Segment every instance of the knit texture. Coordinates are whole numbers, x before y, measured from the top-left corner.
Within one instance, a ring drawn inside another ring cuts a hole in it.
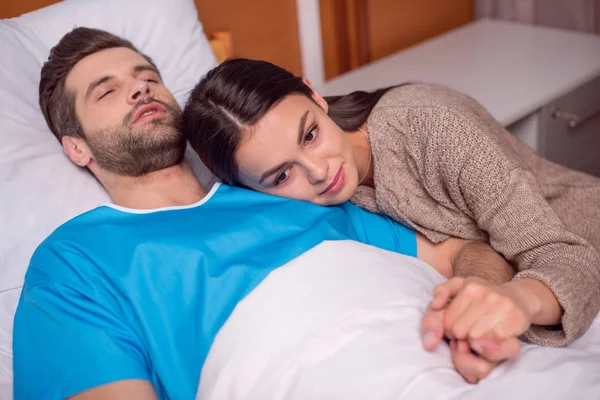
[[[546,346],[564,346],[585,332],[600,309],[600,179],[568,169],[544,159],[505,130],[484,108],[471,98],[448,88],[427,84],[411,84],[392,89],[383,96],[370,115],[367,125],[374,161],[374,189],[360,186],[350,201],[368,210],[385,214],[421,233],[433,242],[441,242],[451,236],[474,240],[488,240],[494,249],[516,265],[519,271],[514,279],[531,278],[539,280],[552,290],[564,310],[561,327],[532,326],[525,335],[529,341]]]

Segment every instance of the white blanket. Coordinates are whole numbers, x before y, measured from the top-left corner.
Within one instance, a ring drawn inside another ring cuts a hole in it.
[[[203,369],[198,394],[199,399],[317,400],[322,399],[535,399],[600,399],[600,324],[598,319],[590,332],[568,349],[553,349],[524,344],[518,360],[503,364],[478,385],[469,385],[454,371],[446,345],[431,353],[422,349],[419,334],[420,319],[430,299],[433,287],[445,279],[435,271],[418,260],[353,242],[325,242],[271,274],[239,304],[216,338]]]

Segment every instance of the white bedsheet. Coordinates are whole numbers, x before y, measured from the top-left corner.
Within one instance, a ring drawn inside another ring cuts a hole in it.
[[[327,242],[273,273],[238,306],[215,340],[202,374],[201,399],[374,399],[532,399],[539,395],[547,399],[600,399],[600,317],[596,319],[591,329],[567,349],[550,349],[525,345],[519,360],[501,366],[487,380],[476,386],[467,385],[454,371],[449,360],[449,351],[445,346],[434,353],[422,352],[418,335],[418,324],[432,287],[444,279],[429,267],[414,259],[390,253],[352,242]],[[21,288],[0,292],[0,400],[12,400],[12,321]]]
[[[0,292],[0,400],[8,400],[12,399],[12,383],[13,379],[12,370],[12,340],[13,320],[20,294],[21,288],[4,290]]]
[[[447,345],[430,354],[421,348],[419,333],[420,318],[429,300],[432,287],[444,279],[431,268],[417,260],[352,242],[325,242],[273,273],[239,304],[216,338],[202,372],[198,399],[316,400],[321,399],[512,399],[600,399],[600,325],[598,319],[590,332],[568,349],[556,349],[525,345],[519,358],[515,361],[504,363],[478,385],[468,385],[452,368]]]

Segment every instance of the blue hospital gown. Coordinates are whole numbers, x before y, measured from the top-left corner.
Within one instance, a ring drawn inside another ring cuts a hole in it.
[[[194,399],[204,360],[216,335],[238,303],[272,271],[325,240],[354,240],[416,257],[416,233],[384,217],[369,213],[349,203],[327,208],[217,184],[206,198],[197,204],[146,211],[103,206],[81,215],[61,226],[40,245],[32,257],[15,318],[14,333],[14,399],[61,399],[109,382],[127,379],[143,379],[152,383],[161,399]]]

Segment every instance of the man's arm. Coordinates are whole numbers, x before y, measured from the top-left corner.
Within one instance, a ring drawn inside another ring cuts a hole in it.
[[[501,255],[497,252],[487,243],[474,241],[466,244],[459,250],[453,261],[454,277],[476,277],[481,278],[491,283],[500,284],[511,281],[516,272],[513,266]]]
[[[14,353],[14,388],[15,398],[68,398],[75,395],[77,399],[117,398],[155,399],[157,395],[142,397],[141,393],[154,393],[145,388],[152,377],[143,358],[144,349],[131,328],[103,306],[74,288],[63,285],[28,285],[26,281],[15,317],[13,349]],[[140,391],[140,395],[128,396],[129,390]]]
[[[455,238],[451,238],[441,243],[435,244],[417,232],[417,258],[427,263],[447,278],[458,277],[478,277],[494,284],[501,284],[510,281],[515,273],[513,267],[499,254],[492,249],[490,245],[482,242],[471,241]]]
[[[69,398],[69,400],[103,400],[107,399],[118,400],[128,400],[132,399],[143,400],[158,400],[158,397],[151,383],[143,380],[123,380],[96,387],[85,391]]]

